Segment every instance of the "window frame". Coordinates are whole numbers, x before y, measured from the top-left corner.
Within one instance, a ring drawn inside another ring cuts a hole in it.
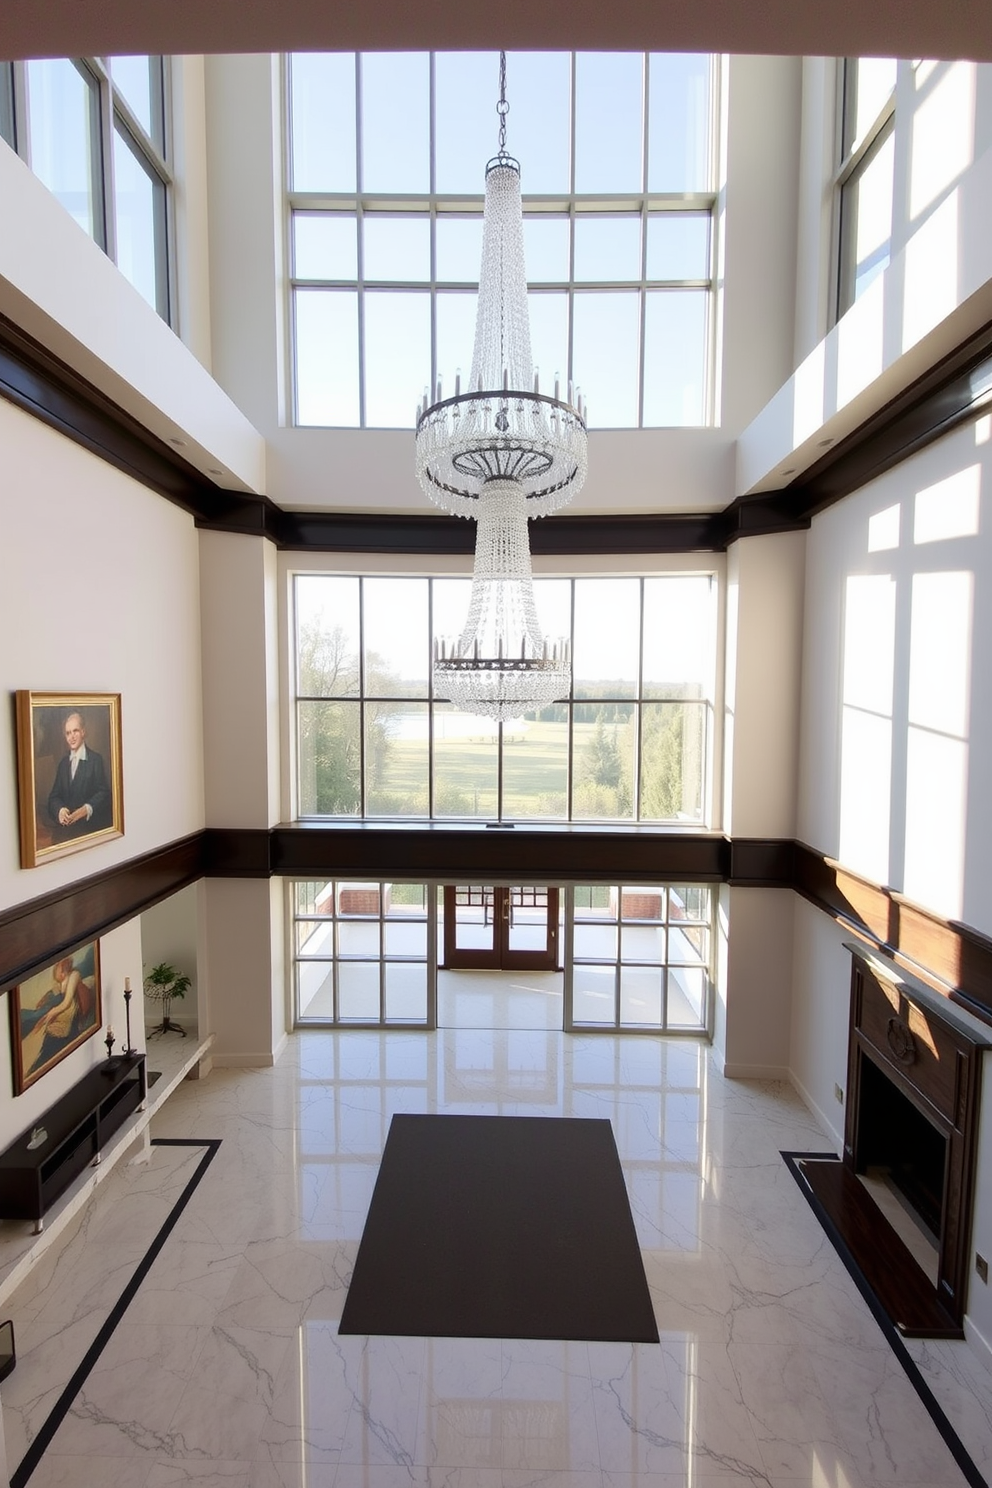
[[[541,368],[542,383],[549,391],[557,370],[563,387],[581,384],[581,368],[573,368],[575,295],[627,291],[638,296],[636,422],[629,424],[596,424],[594,405],[592,428],[709,428],[716,424],[718,199],[716,161],[719,137],[721,55],[709,54],[707,168],[710,189],[694,193],[648,191],[650,119],[650,53],[644,52],[642,191],[630,193],[575,193],[575,122],[576,52],[570,52],[570,117],[569,192],[523,194],[523,216],[561,218],[569,224],[569,273],[566,279],[528,281],[532,292],[566,294],[567,366]],[[286,184],[284,221],[288,318],[287,385],[293,427],[331,429],[412,428],[420,387],[411,387],[409,425],[368,424],[364,293],[399,291],[424,293],[430,304],[430,387],[436,389],[439,375],[452,382],[457,368],[438,364],[438,295],[461,292],[477,295],[478,282],[437,278],[435,223],[446,215],[481,219],[484,200],[482,160],[479,165],[480,189],[476,195],[435,192],[435,52],[430,52],[430,191],[426,193],[373,193],[362,189],[361,52],[355,52],[355,110],[356,190],[347,192],[298,191],[293,184],[292,55],[282,57],[284,168]],[[303,423],[300,419],[300,384],[297,348],[297,291],[357,292],[358,422],[353,424]],[[647,296],[670,291],[704,294],[702,407],[700,423],[658,425],[644,423]],[[425,216],[430,223],[430,279],[374,280],[364,278],[361,222],[366,215]],[[575,219],[594,215],[600,218],[618,215],[640,218],[640,275],[630,279],[575,279]],[[340,214],[356,218],[357,271],[355,279],[341,280],[296,275],[293,220],[297,214]],[[703,277],[672,279],[649,277],[647,271],[649,218],[663,213],[708,217],[707,273]],[[466,372],[473,348],[465,347],[463,368]]]
[[[847,141],[847,126],[849,113],[851,84],[862,59],[858,57],[844,57],[837,70],[835,157],[838,163],[833,180],[834,215],[834,267],[831,298],[832,323],[836,324],[856,301],[855,286],[858,266],[852,251],[848,252],[847,229],[849,205],[865,172],[894,129],[897,89],[896,81],[877,113],[860,136]],[[890,221],[890,253],[893,225]]]
[[[155,246],[155,302],[153,309],[175,329],[177,298],[174,198],[172,95],[171,58],[161,54],[151,82],[151,104],[161,120],[162,138],[161,147],[142,125],[112,77],[112,57],[72,57],[61,59],[70,63],[95,92],[96,137],[90,163],[94,186],[95,241],[113,262],[118,262],[114,152],[115,136],[119,136],[152,183],[154,208],[153,227]],[[28,62],[0,63],[0,135],[31,168],[31,148],[28,107]]]

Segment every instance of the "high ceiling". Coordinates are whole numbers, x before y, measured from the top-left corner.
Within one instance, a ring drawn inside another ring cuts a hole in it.
[[[992,9],[987,0],[762,0],[570,0],[568,11],[529,0],[506,0],[492,9],[460,0],[431,0],[419,5],[403,0],[379,0],[367,6],[327,0],[86,0],[2,0],[0,7],[0,57],[40,56],[357,49],[643,49],[815,55],[887,55],[992,59]]]

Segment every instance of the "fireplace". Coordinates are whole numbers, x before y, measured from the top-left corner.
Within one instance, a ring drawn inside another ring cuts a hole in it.
[[[936,1297],[956,1325],[962,1324],[966,1302],[982,1050],[992,1044],[992,1029],[936,991],[864,947],[850,945],[853,957],[844,1163],[852,1174],[884,1173],[936,1249]]]

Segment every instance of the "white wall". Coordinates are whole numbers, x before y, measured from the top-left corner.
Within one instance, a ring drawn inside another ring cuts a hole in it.
[[[992,422],[986,417],[963,427],[813,520],[807,557],[799,838],[863,875],[891,886],[938,913],[992,934],[992,574]]]
[[[4,642],[0,651],[0,685],[8,697],[17,689],[121,693],[125,836],[28,871],[20,868],[15,795],[15,739],[12,725],[0,731],[0,777],[5,783],[5,808],[0,816],[0,909],[33,898],[200,829],[203,825],[198,547],[191,517],[6,401],[0,401],[0,446],[3,450],[0,539],[0,591],[4,598]]]

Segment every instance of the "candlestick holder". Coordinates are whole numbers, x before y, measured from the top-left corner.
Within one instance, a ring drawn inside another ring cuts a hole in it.
[[[108,1028],[104,1041],[107,1048],[107,1057],[109,1061],[113,1058],[113,1047],[116,1041],[112,1029]]]
[[[123,1051],[124,1058],[133,1058],[137,1052],[131,1042],[130,1009],[132,994],[130,983],[130,978],[126,977],[124,987],[124,996],[126,1016],[126,1046]]]

